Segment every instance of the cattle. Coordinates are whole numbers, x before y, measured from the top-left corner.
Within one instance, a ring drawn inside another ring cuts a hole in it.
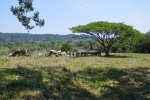
[[[69,52],[67,53],[70,58],[78,57],[82,54],[79,52]]]
[[[101,50],[96,51],[92,50],[93,51],[88,51],[88,54],[94,56],[101,56]]]
[[[68,53],[70,57],[80,57],[93,56],[101,56],[101,51],[99,50],[100,51],[94,50],[79,50],[76,52],[70,52]]]
[[[76,52],[68,52],[67,55],[68,53],[69,57],[74,57],[72,58],[76,57]]]
[[[13,53],[11,53],[7,56],[12,56]]]
[[[93,56],[101,56],[101,51],[99,50],[79,50],[75,52],[66,52],[68,53],[59,51],[53,50],[51,50],[47,53],[49,54],[44,55],[48,57],[48,56],[52,56],[50,57],[54,56],[59,57],[57,56],[69,57],[73,58],[76,57],[80,57]]]
[[[57,52],[59,51],[54,50],[50,50],[48,54],[45,56],[51,56],[55,55],[57,57],[62,53]]]
[[[65,52],[61,52],[61,56],[63,57],[67,57],[67,53]]]
[[[43,54],[42,53],[38,53],[38,56],[41,57],[42,57]]]
[[[26,48],[20,48],[22,49],[17,49],[9,56],[14,56],[12,57],[17,56],[29,56],[28,51],[28,49]]]

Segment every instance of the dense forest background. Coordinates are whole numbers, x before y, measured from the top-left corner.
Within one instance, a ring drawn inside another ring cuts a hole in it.
[[[100,45],[94,40],[89,36],[85,34],[76,35],[76,34],[61,35],[55,34],[35,34],[17,33],[0,33],[0,55],[6,55],[14,51],[15,49],[20,48],[27,48],[31,51],[29,52],[38,51],[49,51],[50,49],[61,50],[61,46],[66,43],[72,45],[72,51],[75,51],[81,49],[92,50],[96,50],[100,49],[103,51]],[[147,53],[150,53],[150,31],[144,34],[143,33],[143,38],[141,38],[140,42],[135,45],[134,46],[129,43],[122,43],[118,42],[111,48],[111,52],[124,52],[122,53],[129,52]]]

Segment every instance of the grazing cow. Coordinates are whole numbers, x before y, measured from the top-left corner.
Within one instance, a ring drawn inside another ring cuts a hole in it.
[[[12,56],[13,53],[10,53],[9,56]]]
[[[92,50],[88,52],[89,55],[96,56],[101,56],[101,50],[95,51],[96,50]]]
[[[78,57],[83,56],[81,57],[90,56],[101,56],[101,51],[99,50],[100,51],[92,50],[79,50],[76,52],[71,53],[73,52],[71,52],[69,53],[70,57]]]
[[[68,52],[69,57],[74,58],[75,57],[79,57],[81,54],[78,52]]]
[[[50,56],[55,55],[57,57],[61,54],[59,53],[55,50],[50,50],[48,54],[45,56]]]
[[[41,57],[42,57],[43,54],[42,53],[38,53],[38,56]]]
[[[29,56],[28,51],[28,49],[24,48],[20,49],[17,49],[14,51],[15,52],[10,55],[14,57],[15,56]]]
[[[67,53],[65,52],[61,52],[61,56],[63,57],[67,57]]]

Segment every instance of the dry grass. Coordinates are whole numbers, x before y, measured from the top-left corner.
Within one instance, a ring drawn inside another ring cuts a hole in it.
[[[88,67],[107,67],[124,68],[142,67],[149,67],[150,63],[150,54],[132,54],[126,53],[128,54],[115,54],[115,56],[109,57],[80,57],[76,58],[60,57],[43,57],[45,56],[40,57],[33,55],[35,56],[29,57],[13,57],[1,56],[0,59],[0,68],[14,68],[18,66],[25,66],[30,68],[35,67],[45,67],[56,66],[63,65],[69,68],[71,68],[71,70],[81,70]]]
[[[137,54],[127,53],[125,54],[112,54],[116,56],[108,57],[80,57],[76,58],[60,57],[46,57],[42,56],[40,57],[35,54],[30,57],[13,57],[1,56],[0,59],[0,99],[52,99],[50,98],[57,99],[71,100],[70,99],[74,100],[79,99],[89,99],[87,100],[96,99],[104,99],[108,100],[113,99],[135,99],[139,98],[141,100],[150,98],[150,58],[150,54]],[[131,91],[135,91],[132,94]]]

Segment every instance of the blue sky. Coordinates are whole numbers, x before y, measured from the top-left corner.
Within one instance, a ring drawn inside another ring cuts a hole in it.
[[[99,21],[120,22],[124,22],[124,23],[132,26],[143,33],[148,32],[150,29],[150,0],[33,0],[33,7],[40,12],[40,18],[44,18],[46,23],[44,27],[39,28],[39,27],[34,28],[30,33],[45,34],[45,33],[54,34],[69,34],[73,33],[68,29],[74,26],[80,25],[87,24],[90,22]],[[1,21],[0,28],[0,32],[6,32],[13,33],[17,32],[21,33],[25,33],[27,32],[25,29],[18,20],[10,11],[10,8],[13,4],[13,6],[17,6],[18,4],[18,0],[2,0],[0,4],[1,9],[0,10],[0,23]]]

